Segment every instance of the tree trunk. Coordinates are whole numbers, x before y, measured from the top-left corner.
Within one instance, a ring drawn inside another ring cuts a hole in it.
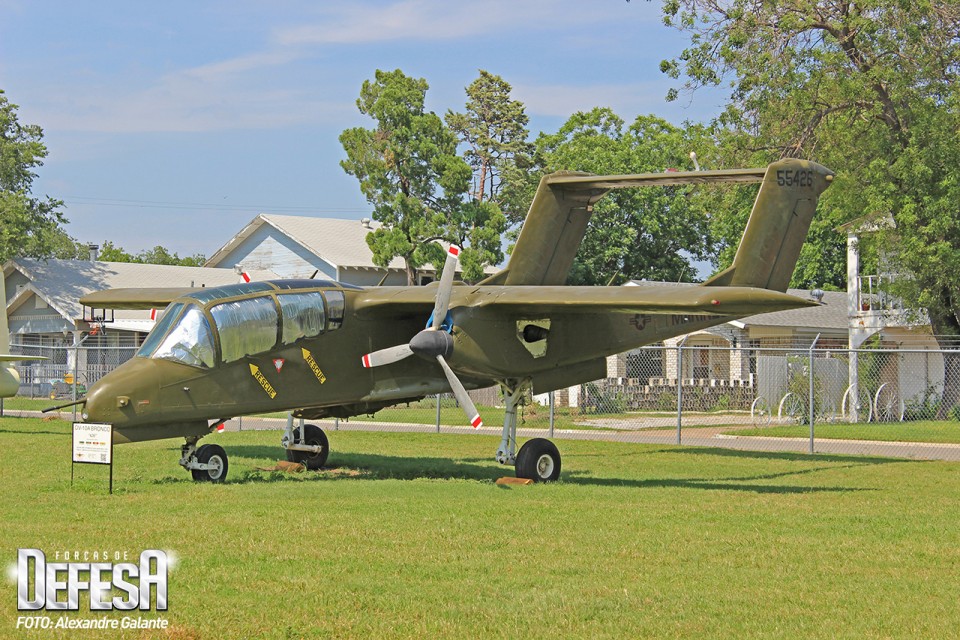
[[[410,263],[409,259],[405,257],[404,260],[405,264],[405,268],[407,276],[407,286],[415,286],[417,283],[417,270]]]

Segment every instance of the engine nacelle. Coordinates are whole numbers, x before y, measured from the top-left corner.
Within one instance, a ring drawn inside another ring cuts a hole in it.
[[[20,385],[20,378],[18,372],[11,366],[0,366],[0,397],[10,397],[16,394]]]

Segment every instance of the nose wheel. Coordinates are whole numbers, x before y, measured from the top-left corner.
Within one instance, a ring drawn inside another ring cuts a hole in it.
[[[221,483],[225,481],[228,469],[228,458],[223,448],[216,444],[207,444],[197,448],[196,444],[200,437],[188,437],[185,444],[181,448],[182,455],[179,464],[192,473],[193,481],[204,482]]]

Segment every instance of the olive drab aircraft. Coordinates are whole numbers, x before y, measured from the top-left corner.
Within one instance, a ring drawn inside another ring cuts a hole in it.
[[[134,357],[94,384],[82,404],[83,421],[113,425],[115,443],[184,437],[180,464],[198,480],[220,482],[227,476],[228,457],[217,443],[197,447],[199,440],[235,416],[276,411],[291,411],[281,442],[288,459],[318,470],[325,464],[330,447],[324,430],[302,421],[370,414],[389,406],[452,390],[472,427],[483,423],[467,391],[498,384],[504,392],[505,416],[496,461],[515,466],[516,476],[540,482],[557,480],[561,469],[561,454],[551,441],[535,437],[517,449],[517,405],[526,392],[542,393],[604,377],[607,356],[750,315],[818,304],[785,293],[821,194],[830,185],[834,173],[813,162],[786,158],[766,168],[602,176],[562,171],[543,177],[507,266],[476,285],[453,283],[458,249],[451,247],[439,281],[427,286],[364,288],[322,280],[274,280],[200,289],[122,289],[93,292],[80,301],[92,309],[167,309]],[[592,287],[564,286],[596,202],[612,189],[707,183],[762,183],[732,266],[698,286]]]

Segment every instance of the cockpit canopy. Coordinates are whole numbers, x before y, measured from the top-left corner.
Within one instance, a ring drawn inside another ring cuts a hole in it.
[[[230,363],[247,356],[265,352],[279,345],[289,345],[305,338],[311,338],[340,327],[344,317],[344,294],[341,290],[307,291],[292,291],[280,286],[274,287],[267,283],[251,283],[251,285],[235,285],[208,290],[171,303],[136,355],[142,357],[172,360],[198,368],[213,368],[217,362]],[[251,290],[255,292],[263,291],[262,295],[250,297]]]

